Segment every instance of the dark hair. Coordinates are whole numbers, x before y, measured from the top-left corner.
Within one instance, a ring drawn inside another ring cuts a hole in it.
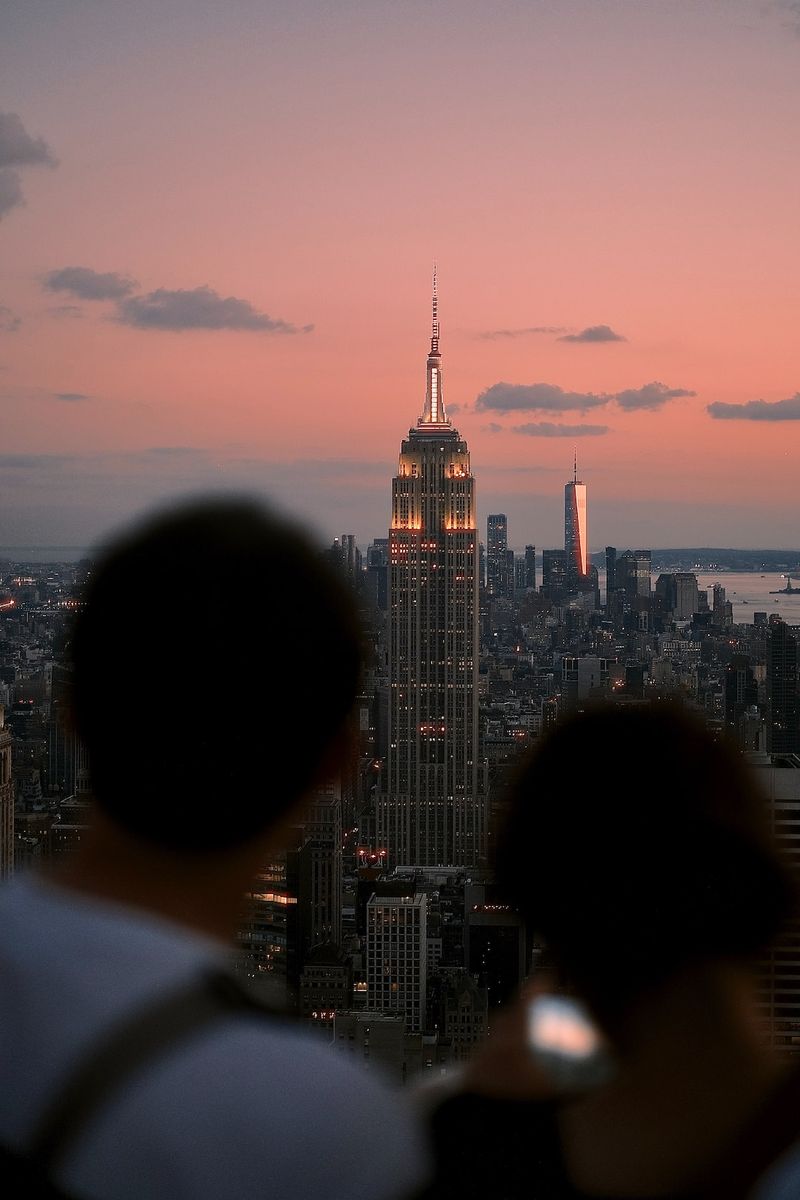
[[[522,765],[512,786],[507,817],[497,844],[497,872],[503,890],[543,936],[560,968],[604,1022],[613,1024],[637,998],[691,964],[714,960],[749,961],[767,944],[794,907],[794,891],[789,874],[769,836],[765,804],[745,766],[728,746],[715,741],[701,722],[669,707],[593,709],[564,721]]]
[[[113,544],[90,577],[73,636],[75,722],[88,752],[97,805],[118,825],[151,842],[177,850],[210,851],[240,845],[278,822],[310,786],[352,706],[360,674],[360,637],[356,612],[347,589],[303,532],[247,500],[203,500],[156,515]]]

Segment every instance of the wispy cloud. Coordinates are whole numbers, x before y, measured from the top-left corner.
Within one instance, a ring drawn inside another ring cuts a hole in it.
[[[628,340],[623,336],[617,333],[609,326],[605,324],[601,324],[584,328],[580,332],[564,334],[558,340],[569,343],[590,344],[617,342],[622,342]]]
[[[47,311],[49,315],[59,318],[76,319],[80,319],[84,316],[84,312],[79,305],[69,304],[63,304],[50,307]]]
[[[770,10],[780,17],[784,17],[783,23],[786,28],[790,29],[800,36],[800,0],[772,0],[768,5],[768,12]]]
[[[503,432],[503,426],[496,422],[491,422],[481,427],[481,431],[492,434]]]
[[[511,339],[535,335],[556,335],[566,333],[565,327],[540,326],[512,329],[504,329],[480,332],[475,336],[480,340],[490,340]]]
[[[696,396],[696,392],[683,388],[670,388],[666,385],[658,381],[653,381],[637,389],[626,389],[615,394],[614,399],[620,407],[628,411],[637,410],[650,410],[659,409],[670,400],[681,398],[690,398]]]
[[[71,456],[47,454],[13,453],[0,454],[0,471],[20,471],[59,470],[66,464],[74,460]]]
[[[0,112],[0,218],[13,209],[24,204],[24,197],[18,168],[37,166],[55,167],[57,162],[50,148],[42,138],[34,138],[26,130],[18,114],[11,112]]]
[[[483,391],[475,401],[475,410],[503,413],[526,411],[555,412],[586,411],[616,402],[623,410],[657,410],[670,400],[695,396],[696,392],[683,388],[672,388],[658,381],[652,381],[639,388],[627,389],[613,393],[572,392],[566,391],[557,385],[542,383],[527,385],[517,385],[500,382]]]
[[[491,411],[504,413],[515,411],[539,411],[560,412],[573,410],[584,411],[607,404],[611,396],[604,393],[591,393],[569,392],[556,385],[541,383],[523,385],[500,382],[484,390],[476,399],[475,405],[476,411]]]
[[[307,333],[312,331],[314,325],[297,326],[259,311],[247,301],[232,296],[223,297],[207,285],[192,289],[158,289],[142,296],[133,296],[120,302],[118,312],[120,322],[142,329],[177,331],[194,330],[234,330],[257,331],[284,334]]]
[[[28,134],[18,114],[9,112],[0,112],[0,167],[12,167],[38,165],[56,166],[57,162],[50,148],[42,137],[35,138]]]
[[[133,278],[116,272],[99,272],[87,267],[76,266],[63,268],[51,271],[44,276],[43,283],[46,289],[55,292],[64,292],[85,300],[95,301],[118,300],[132,293],[137,285]]]
[[[87,394],[76,392],[58,392],[52,394],[52,398],[58,401],[68,403],[77,403],[89,400],[90,396]]]
[[[772,422],[794,420],[800,420],[800,391],[793,396],[780,401],[770,402],[760,399],[739,404],[716,402],[707,406],[707,410],[711,417],[715,419],[759,421]]]
[[[86,301],[111,301],[115,303],[117,321],[137,329],[179,332],[190,330],[235,330],[287,334],[310,333],[315,327],[310,323],[299,327],[280,318],[274,318],[259,310],[247,300],[233,296],[224,297],[208,285],[187,289],[158,288],[147,293],[137,294],[138,283],[133,277],[117,272],[99,272],[84,266],[71,266],[50,271],[42,279],[43,286],[49,291],[66,293]],[[72,304],[50,310],[54,316],[81,316],[81,310]]]
[[[0,305],[0,331],[13,333],[17,331],[21,324],[21,318],[17,315],[7,306]]]
[[[531,437],[565,437],[574,438],[605,435],[609,432],[609,427],[604,425],[579,424],[575,425],[546,422],[534,422],[512,427],[512,432]]]

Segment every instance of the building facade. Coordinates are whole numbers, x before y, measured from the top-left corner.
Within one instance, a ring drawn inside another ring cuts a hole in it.
[[[478,759],[478,551],[475,492],[468,447],[447,417],[443,401],[437,301],[434,290],[433,331],[427,365],[427,388],[423,414],[402,444],[397,475],[392,484],[392,518],[389,542],[389,735],[384,780],[377,806],[378,838],[393,864],[472,866],[485,856],[486,805],[483,775]]]
[[[404,1015],[407,1032],[420,1032],[424,1029],[426,1010],[427,948],[426,942],[427,924],[426,896],[422,894],[400,896],[372,896],[367,905],[367,1007],[381,1013]]]
[[[0,879],[9,877],[13,874],[14,866],[15,833],[14,824],[14,795],[11,771],[11,757],[12,737],[10,729],[5,725],[4,710],[0,705]]]
[[[490,594],[507,598],[512,594],[514,580],[509,578],[509,564],[513,573],[513,551],[509,556],[507,518],[505,514],[488,514],[487,521],[486,564],[487,578],[487,589]]]
[[[587,493],[586,485],[577,479],[577,461],[575,460],[572,480],[565,485],[565,545],[567,580],[567,585],[570,590],[577,590],[588,575]]]
[[[798,685],[798,644],[787,624],[775,615],[771,615],[769,622],[769,630],[766,645],[766,669],[769,710],[768,733],[768,750],[773,754],[800,754],[800,697]]]

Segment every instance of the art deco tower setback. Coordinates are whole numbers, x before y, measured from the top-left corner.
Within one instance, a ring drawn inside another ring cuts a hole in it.
[[[443,397],[436,282],[434,276],[433,321],[424,411],[401,445],[398,472],[392,484],[392,518],[389,539],[389,706],[389,742],[385,778],[378,808],[378,834],[394,864],[471,866],[485,855],[485,793],[478,758],[478,548],[474,483],[467,446],[446,416]]]

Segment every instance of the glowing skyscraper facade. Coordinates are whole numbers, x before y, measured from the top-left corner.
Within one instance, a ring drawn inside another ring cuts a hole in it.
[[[579,587],[586,581],[589,572],[587,525],[587,486],[577,478],[577,458],[574,462],[573,480],[565,484],[565,542],[567,586],[570,590]]]
[[[377,812],[378,836],[394,864],[473,866],[485,856],[486,810],[484,775],[478,760],[478,545],[474,483],[468,448],[447,417],[443,397],[436,280],[434,276],[433,321],[424,412],[401,445],[398,470],[392,486],[392,515],[389,543],[389,742],[384,781]]]

